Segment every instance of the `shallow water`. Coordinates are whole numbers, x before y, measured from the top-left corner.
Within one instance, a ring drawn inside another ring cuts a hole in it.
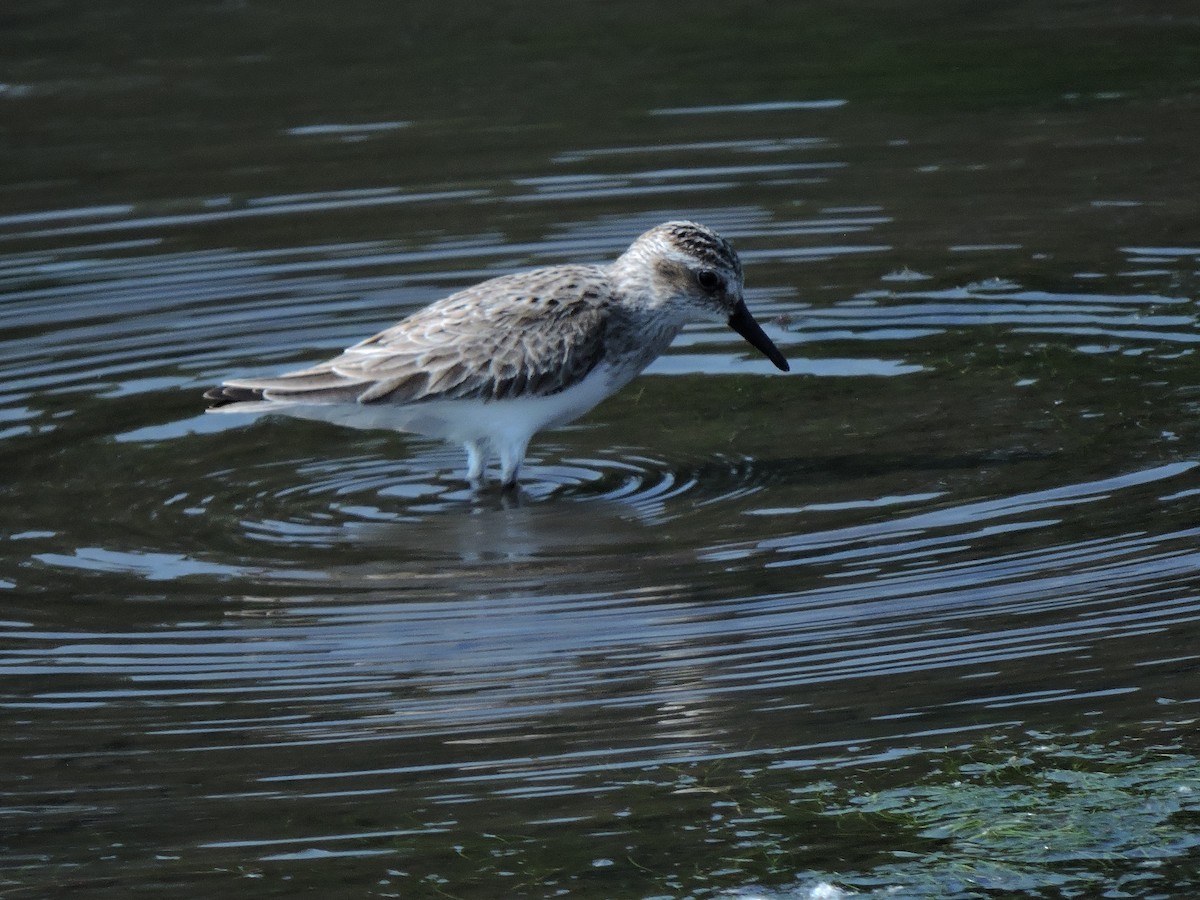
[[[637,27],[631,6],[495,10],[488,21],[438,7],[353,3],[336,22],[316,5],[217,4],[172,11],[130,2],[68,21],[48,2],[8,12],[0,101],[15,139],[0,147],[0,632],[5,896],[392,896],[769,897],[1192,896],[1197,888],[1200,550],[1195,206],[1199,22],[1163,11],[1083,2],[1055,15],[1016,7],[970,16],[957,5],[784,8],[691,6],[682,25]],[[532,265],[612,258],[647,226],[681,216],[707,222],[735,241],[746,266],[749,304],[793,365],[786,377],[721,327],[690,328],[647,374],[578,423],[535,440],[519,499],[468,490],[460,448],[309,423],[204,416],[199,393],[229,374],[270,373],[318,360],[455,288]],[[707,66],[696,66],[702,37],[741,35]],[[610,65],[577,65],[585,49]]]

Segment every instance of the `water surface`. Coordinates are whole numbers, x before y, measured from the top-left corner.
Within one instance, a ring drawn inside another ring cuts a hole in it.
[[[0,147],[0,579],[4,786],[0,881],[7,896],[387,896],[772,897],[1190,896],[1197,889],[1200,558],[1194,128],[1199,78],[1195,19],[1092,1],[1055,12],[854,4],[855,9],[691,6],[672,28],[643,24],[630,4],[489,12],[356,2],[335,20],[318,5],[215,4],[171,11],[129,1],[85,16],[33,1],[8,14],[0,102],[14,139]],[[534,265],[611,259],[647,226],[684,216],[719,228],[743,254],[750,305],[793,365],[784,377],[723,327],[692,327],[647,374],[578,423],[535,440],[519,500],[467,489],[461,449],[395,434],[350,432],[315,423],[205,417],[198,394],[229,374],[269,373],[319,360],[461,285]]]

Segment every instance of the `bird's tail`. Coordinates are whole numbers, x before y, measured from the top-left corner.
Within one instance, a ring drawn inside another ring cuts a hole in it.
[[[240,403],[250,403],[265,400],[264,391],[260,389],[223,385],[206,390],[202,397],[209,402],[207,409],[211,411],[219,410],[224,407]]]

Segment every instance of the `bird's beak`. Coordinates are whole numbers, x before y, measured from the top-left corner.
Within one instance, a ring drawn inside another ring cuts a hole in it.
[[[728,320],[729,326],[769,359],[780,370],[786,372],[790,370],[788,362],[752,316],[745,304],[744,300],[739,300]]]

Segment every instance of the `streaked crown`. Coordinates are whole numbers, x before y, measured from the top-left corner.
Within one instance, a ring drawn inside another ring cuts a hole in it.
[[[740,259],[730,243],[714,231],[706,226],[688,221],[673,221],[662,224],[649,232],[644,237],[659,231],[665,240],[676,253],[687,257],[696,264],[724,270],[732,272],[740,282],[743,275]]]

